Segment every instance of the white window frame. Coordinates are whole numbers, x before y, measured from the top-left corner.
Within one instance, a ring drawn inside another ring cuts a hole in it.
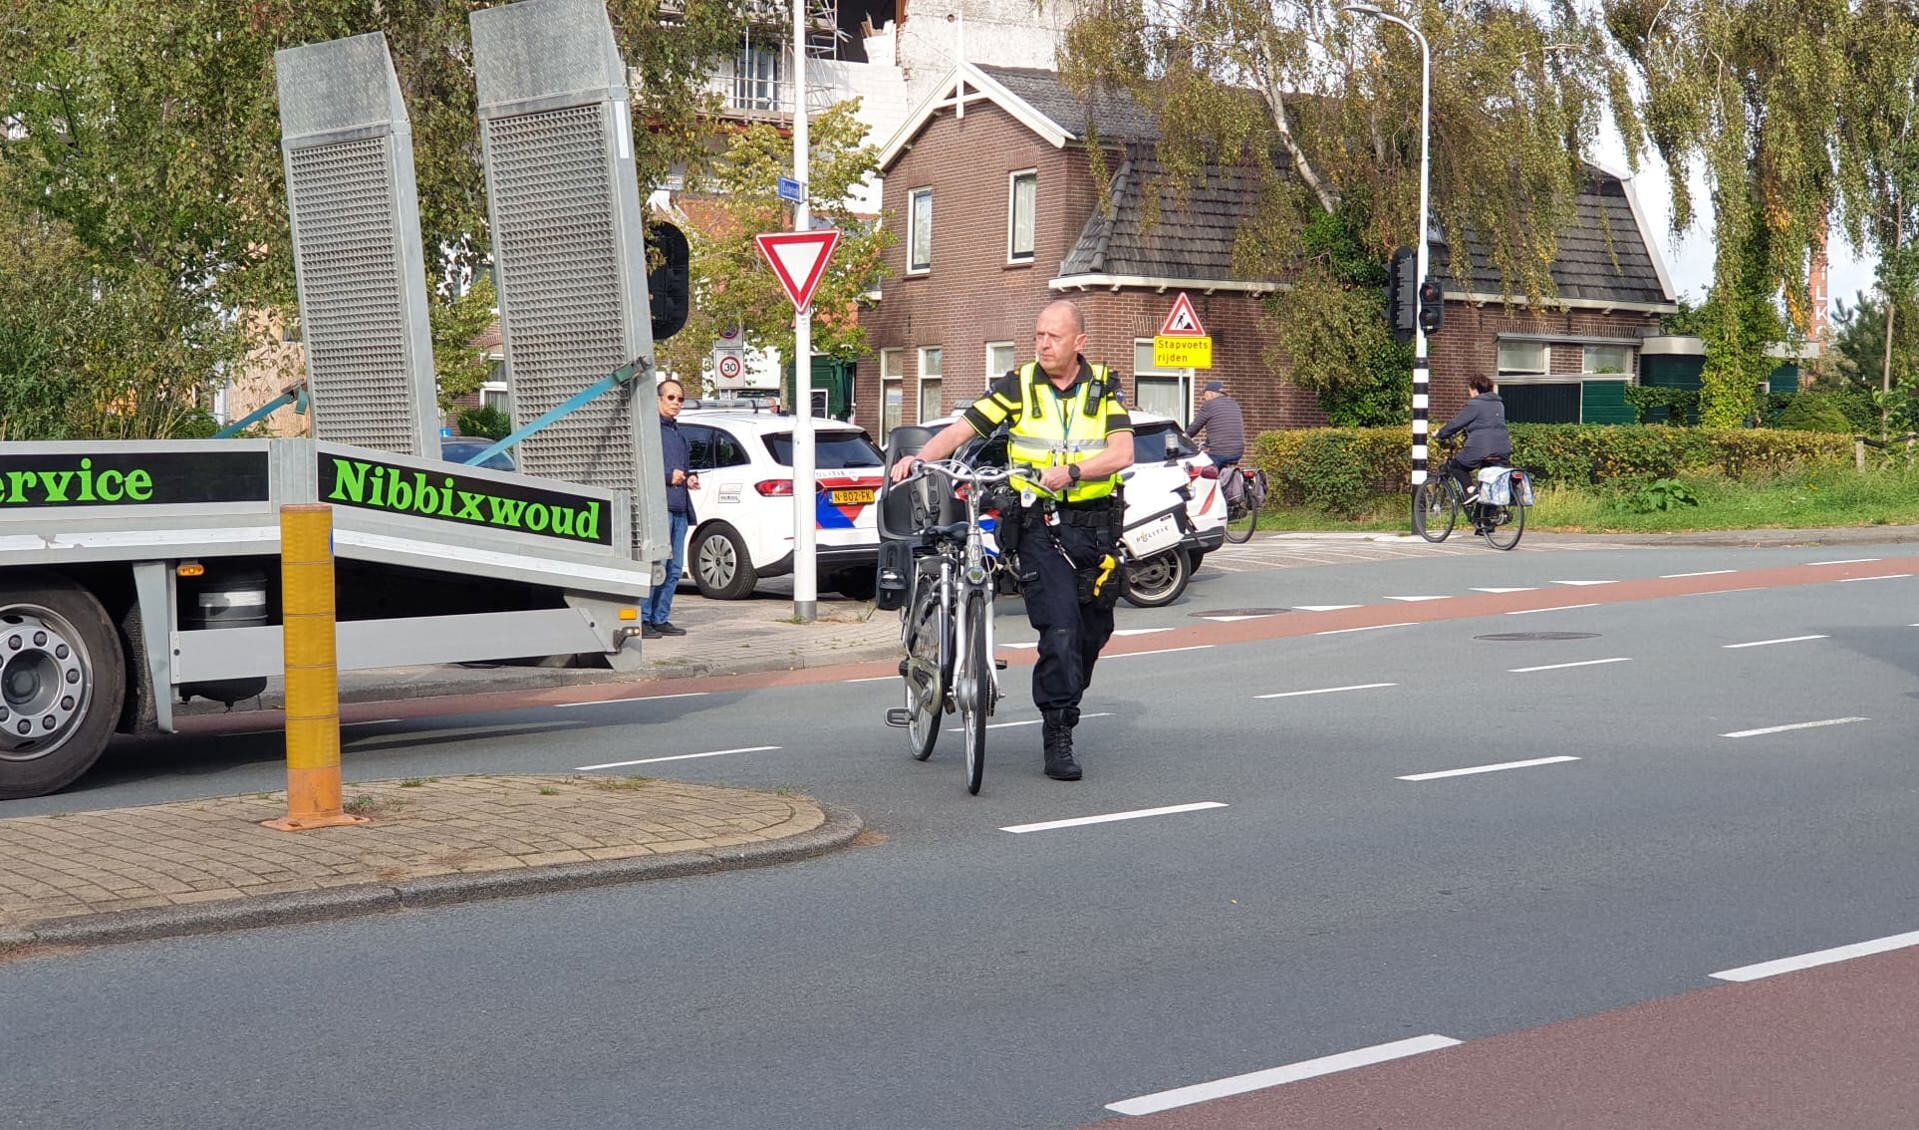
[[[984,387],[990,388],[993,382],[1017,365],[1017,347],[1015,341],[985,342],[985,372]],[[1002,367],[995,359],[995,350],[1004,350],[1007,363]]]
[[[937,419],[943,412],[943,388],[934,388],[939,406],[930,416],[926,412],[926,397],[928,382],[939,387],[943,381],[943,346],[923,347],[918,348],[916,421],[922,424],[931,419]],[[930,367],[933,371],[929,374],[929,356],[935,359]]]
[[[1195,370],[1189,367],[1162,370],[1151,365],[1153,338],[1134,338],[1134,389],[1131,406],[1146,411],[1152,411],[1143,405],[1139,384],[1141,378],[1156,381],[1176,381],[1181,410],[1173,415],[1183,428],[1190,423],[1194,410]]]
[[[509,383],[502,381],[488,381],[482,382],[479,388],[479,406],[484,407],[491,403],[491,395],[497,395],[503,401],[496,406],[511,418],[511,395]]]
[[[893,426],[903,421],[903,374],[902,367],[904,350],[900,348],[879,350],[880,382],[880,443],[884,444]],[[898,418],[890,422],[888,416],[888,388],[900,392],[900,408]]]
[[[1607,344],[1586,344],[1582,350],[1582,372],[1587,375],[1595,375],[1607,377],[1615,376],[1630,380],[1634,379],[1636,368],[1636,352],[1631,346]],[[1594,367],[1593,350],[1619,351],[1625,355],[1624,367],[1614,372],[1603,373]]]
[[[1012,266],[1030,264],[1035,261],[1037,202],[1037,168],[1012,171],[1008,177],[1008,224],[1007,263]],[[1022,253],[1017,246],[1020,212],[1018,202],[1020,182],[1029,181],[1032,187],[1026,217],[1028,247]]]
[[[1557,377],[1551,372],[1552,348],[1549,343],[1530,341],[1500,341],[1495,348],[1500,351],[1509,348],[1535,348],[1539,350],[1540,364],[1539,369],[1523,368],[1506,369],[1503,359],[1496,354],[1495,367],[1495,380],[1500,383],[1563,380],[1569,375]]]
[[[930,186],[910,190],[907,195],[907,236],[906,243],[907,275],[918,275],[930,272],[932,264],[932,212],[933,190]],[[915,250],[920,240],[922,225],[918,215],[918,204],[921,199],[926,200],[926,217],[924,222],[925,260],[915,261]]]

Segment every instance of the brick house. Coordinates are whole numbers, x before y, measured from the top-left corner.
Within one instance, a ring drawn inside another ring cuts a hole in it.
[[[1089,359],[1117,367],[1130,400],[1141,409],[1189,419],[1204,381],[1220,379],[1244,407],[1254,430],[1324,424],[1313,395],[1288,383],[1262,305],[1286,291],[1283,278],[1238,278],[1231,263],[1234,234],[1254,185],[1240,170],[1213,169],[1182,198],[1142,199],[1159,181],[1153,150],[1159,127],[1141,105],[1122,95],[1102,95],[1089,106],[1048,71],[961,63],[942,80],[882,151],[883,207],[900,232],[878,300],[861,315],[875,356],[860,363],[856,391],[860,422],[882,437],[893,426],[952,413],[981,394],[989,378],[1031,358],[1033,318],[1048,300],[1072,297],[1088,317]],[[1464,288],[1449,274],[1450,246],[1433,236],[1433,270],[1448,286],[1444,329],[1431,344],[1433,419],[1442,421],[1465,401],[1465,379],[1477,371],[1497,376],[1514,420],[1618,422],[1631,419],[1622,388],[1636,378],[1639,345],[1676,306],[1672,287],[1625,179],[1595,169],[1552,269],[1558,295],[1538,309],[1502,303],[1499,279],[1476,253]],[[1157,371],[1152,366],[1150,341],[1183,290],[1214,340],[1212,370]],[[1091,132],[1104,148],[1111,193],[1101,209],[1086,139]]]

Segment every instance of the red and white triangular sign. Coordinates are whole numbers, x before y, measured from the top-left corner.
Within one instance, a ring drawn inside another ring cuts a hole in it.
[[[764,234],[755,237],[760,250],[772,267],[780,283],[797,310],[805,310],[824,273],[828,260],[839,239],[839,232],[833,228],[813,231]]]
[[[1173,307],[1159,331],[1159,336],[1181,336],[1204,337],[1208,335],[1187,295],[1182,291],[1177,297]]]

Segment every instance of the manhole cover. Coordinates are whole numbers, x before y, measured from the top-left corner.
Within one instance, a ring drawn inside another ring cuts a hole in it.
[[[1600,633],[1588,632],[1554,631],[1520,632],[1481,635],[1473,638],[1480,640],[1506,642],[1555,641],[1597,638]]]
[[[1234,617],[1253,617],[1278,614],[1290,612],[1291,608],[1277,607],[1263,607],[1261,608],[1241,608],[1218,610],[1208,610],[1189,613],[1190,617],[1201,618]]]

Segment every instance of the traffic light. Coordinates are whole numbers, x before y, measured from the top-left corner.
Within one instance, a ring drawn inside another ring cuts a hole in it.
[[[1402,247],[1394,250],[1388,269],[1388,283],[1384,289],[1387,321],[1396,336],[1409,340],[1413,332],[1415,323],[1416,255],[1413,249]]]
[[[645,240],[648,254],[647,285],[653,340],[659,342],[669,338],[684,326],[690,313],[690,248],[687,239],[676,225],[656,219],[648,225]]]
[[[1418,290],[1419,324],[1424,334],[1429,337],[1437,334],[1443,325],[1443,293],[1441,285],[1437,278],[1429,276],[1420,283]]]

